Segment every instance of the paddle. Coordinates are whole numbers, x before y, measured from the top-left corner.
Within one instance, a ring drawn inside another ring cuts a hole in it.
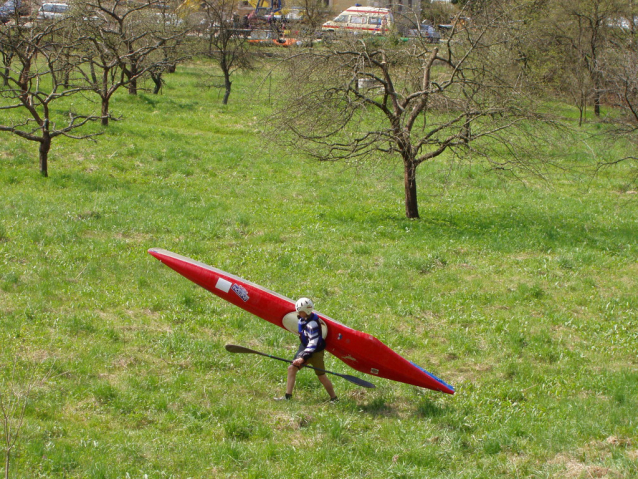
[[[349,375],[342,374],[325,370],[308,365],[306,367],[338,376],[348,381],[366,388],[375,388],[375,385],[359,378]],[[293,361],[263,353],[240,346],[228,344],[225,347],[228,352],[235,353],[247,353],[256,354],[289,363],[292,363]]]

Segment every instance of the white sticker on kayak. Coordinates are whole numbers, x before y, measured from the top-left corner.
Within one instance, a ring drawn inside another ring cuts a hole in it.
[[[216,286],[215,287],[220,290],[221,290],[226,293],[228,293],[232,285],[232,283],[220,277],[217,282]]]
[[[379,375],[377,374],[379,374],[379,370],[374,368],[371,368],[371,372],[370,370],[371,374]]]
[[[243,286],[235,284],[233,284],[231,288],[245,303],[249,300],[249,296],[246,290]]]

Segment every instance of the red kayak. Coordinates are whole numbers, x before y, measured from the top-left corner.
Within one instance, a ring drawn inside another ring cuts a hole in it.
[[[363,373],[450,394],[455,392],[453,387],[415,364],[403,358],[372,335],[355,330],[316,311],[316,313],[324,323],[323,330],[327,345],[325,349],[354,369]],[[181,255],[163,249],[151,248],[148,252],[163,263],[185,277],[223,299],[261,318],[287,330],[296,331],[296,314],[294,301],[260,286],[228,273]]]

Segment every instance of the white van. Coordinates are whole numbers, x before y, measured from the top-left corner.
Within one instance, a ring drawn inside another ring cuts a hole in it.
[[[67,14],[69,9],[69,5],[62,3],[43,3],[38,11],[37,18],[41,20],[51,20],[61,18]]]
[[[347,9],[332,20],[327,22],[322,25],[322,31],[329,32],[346,31],[356,33],[381,34],[386,34],[394,28],[394,20],[390,9],[384,8],[355,6]]]

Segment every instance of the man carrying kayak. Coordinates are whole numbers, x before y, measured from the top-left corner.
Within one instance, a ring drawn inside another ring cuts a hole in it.
[[[287,377],[286,393],[284,397],[276,398],[278,400],[291,400],[297,373],[303,366],[307,364],[325,371],[324,360],[324,352],[326,345],[325,341],[322,336],[320,320],[316,313],[313,312],[314,306],[312,300],[305,298],[300,298],[295,304],[298,320],[298,332],[301,343],[292,363],[288,368]],[[330,401],[333,402],[339,401],[332,384],[325,372],[315,369],[315,374],[326,390],[330,397]]]

